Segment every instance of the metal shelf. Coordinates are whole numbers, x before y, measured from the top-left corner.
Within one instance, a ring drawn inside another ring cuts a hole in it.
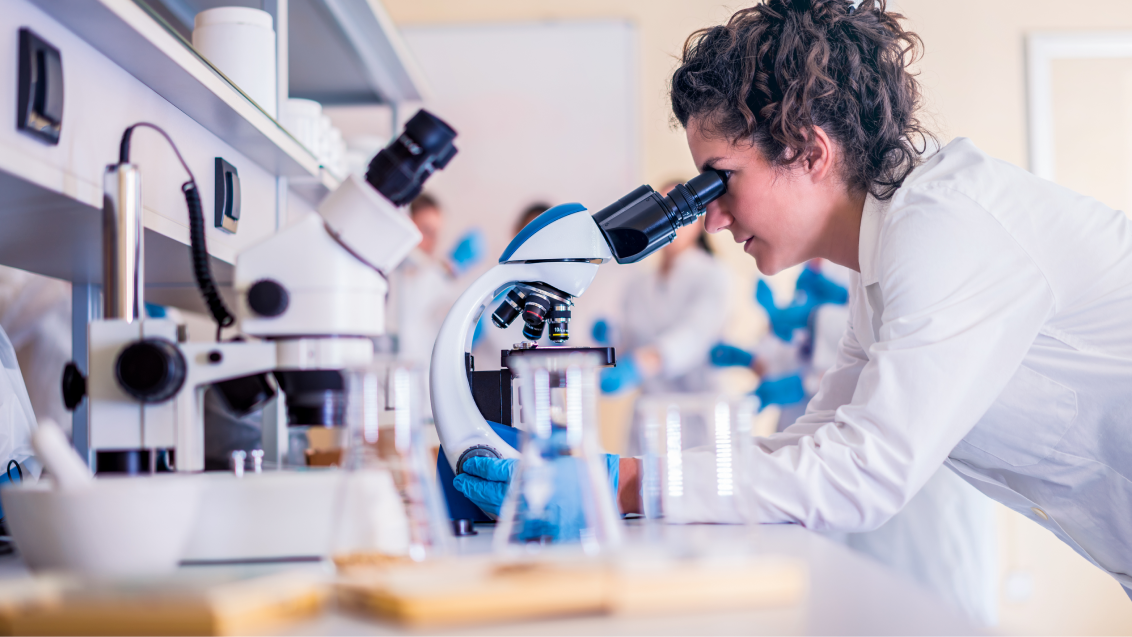
[[[175,35],[132,0],[31,0],[38,6],[111,60],[211,132],[272,174],[309,181],[315,186],[299,190],[300,196],[314,203],[337,185],[337,180],[327,179],[314,155]]]
[[[312,99],[328,105],[381,103],[394,104],[425,100],[427,85],[391,18],[378,0],[288,0],[275,4],[278,9],[286,8],[289,96]],[[268,6],[261,0],[140,0],[146,3],[186,40],[190,40],[194,17],[197,12],[221,6],[243,6],[260,9]]]

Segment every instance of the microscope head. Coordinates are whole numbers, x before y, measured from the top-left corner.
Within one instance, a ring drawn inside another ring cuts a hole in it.
[[[408,121],[403,133],[373,157],[364,181],[351,175],[321,203],[316,214],[308,214],[266,240],[239,253],[235,275],[240,330],[246,334],[272,341],[277,348],[275,374],[286,396],[289,422],[296,425],[341,425],[344,403],[342,369],[368,364],[374,358],[374,338],[385,335],[385,309],[389,286],[387,277],[420,241],[422,236],[402,207],[419,194],[426,180],[455,156],[455,130],[423,109]]]
[[[692,223],[706,211],[707,205],[726,192],[726,172],[708,171],[683,184],[677,185],[665,198],[646,184],[591,217],[581,214],[586,209],[579,204],[565,204],[549,209],[522,229],[501,256],[499,263],[535,263],[554,271],[553,263],[571,263],[586,262],[600,264],[614,258],[620,263],[631,263],[641,260],[672,241],[678,228]],[[573,304],[572,297],[582,294],[584,286],[573,292],[561,289],[542,281],[515,284],[492,315],[493,325],[505,329],[521,315],[525,323],[523,334],[530,342],[539,340],[549,323],[551,342],[562,345],[569,337],[569,323]]]
[[[645,184],[593,216],[619,264],[636,263],[674,240],[677,229],[692,223],[705,212],[708,204],[726,193],[728,172],[709,170],[683,184],[676,185],[667,196],[662,196]]]

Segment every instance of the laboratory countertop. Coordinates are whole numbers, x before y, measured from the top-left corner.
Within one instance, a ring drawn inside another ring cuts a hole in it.
[[[465,635],[645,635],[692,634],[861,635],[975,635],[981,631],[960,612],[912,580],[818,534],[794,525],[748,527],[717,525],[666,526],[665,531],[670,540],[711,546],[713,551],[739,550],[791,557],[803,561],[808,568],[809,586],[801,601],[791,606],[752,610],[643,616],[594,615],[542,620],[416,630],[331,608],[318,617],[285,627],[280,634],[295,635],[377,635],[413,633]],[[460,554],[477,554],[489,552],[492,528],[486,527],[476,536],[457,539]],[[0,556],[0,579],[27,577],[28,573],[17,556]],[[627,523],[627,542],[641,542],[646,530],[638,523]]]

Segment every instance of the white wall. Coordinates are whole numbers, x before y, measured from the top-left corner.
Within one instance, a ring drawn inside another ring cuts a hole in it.
[[[578,201],[594,213],[639,185],[640,120],[636,100],[636,33],[632,25],[623,21],[587,21],[583,22],[494,25],[441,25],[404,28],[405,39],[432,86],[433,96],[425,106],[457,129],[459,153],[446,169],[433,177],[425,188],[440,200],[447,218],[440,249],[447,250],[470,228],[479,227],[486,233],[489,246],[485,261],[472,275],[494,264],[512,238],[513,228],[522,210],[538,200],[552,205]],[[612,314],[621,306],[617,293],[633,267],[611,264],[603,267],[589,291],[576,302],[571,343],[588,344],[590,328],[595,318]],[[481,361],[477,368],[498,367],[498,361]]]

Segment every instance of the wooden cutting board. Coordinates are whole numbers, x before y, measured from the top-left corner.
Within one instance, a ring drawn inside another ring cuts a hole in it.
[[[604,606],[606,578],[604,570],[588,564],[526,564],[502,565],[488,558],[465,558],[422,564],[398,565],[372,569],[354,569],[340,580],[336,587],[338,601],[345,607],[367,611],[383,618],[416,625],[475,623],[596,612]]]
[[[387,619],[415,625],[466,624],[582,614],[615,613],[673,613],[752,608],[792,604],[800,600],[808,585],[804,563],[784,558],[742,557],[725,560],[622,559],[615,562],[583,559],[504,563],[485,557],[419,564],[350,569],[336,585],[337,598],[344,607],[362,610]]]
[[[227,635],[261,632],[319,612],[329,593],[323,577],[306,572],[251,576],[182,573],[158,580],[94,582],[59,576],[46,576],[0,582],[0,635]]]

